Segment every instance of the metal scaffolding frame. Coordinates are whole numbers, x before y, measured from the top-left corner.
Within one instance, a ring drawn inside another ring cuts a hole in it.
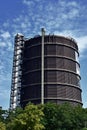
[[[23,56],[22,58],[23,54],[24,42],[24,36],[22,34],[18,34],[15,36],[15,40],[14,53],[13,63],[12,76],[12,84],[11,89],[10,104],[10,109],[14,109],[18,106],[20,106],[20,96],[21,84],[22,70],[21,65],[22,67],[22,60]]]

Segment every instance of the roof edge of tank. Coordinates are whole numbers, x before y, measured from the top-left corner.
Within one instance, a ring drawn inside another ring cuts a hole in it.
[[[51,34],[47,34],[49,35],[45,35],[45,37],[49,36],[52,37],[53,36],[63,38],[69,40],[73,42],[77,45],[77,43],[75,39],[69,36],[70,37],[61,35]],[[33,39],[43,37],[40,35],[36,35],[33,37],[29,38],[25,38],[26,41]]]

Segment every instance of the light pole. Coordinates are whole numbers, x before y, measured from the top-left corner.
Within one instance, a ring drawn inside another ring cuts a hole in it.
[[[41,45],[42,43],[41,48],[41,104],[44,104],[44,38],[45,32],[44,28],[41,29],[42,35],[42,41]]]

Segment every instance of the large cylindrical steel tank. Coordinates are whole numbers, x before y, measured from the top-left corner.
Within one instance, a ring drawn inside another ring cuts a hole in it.
[[[71,38],[67,38],[62,36],[52,35],[45,35],[44,38],[44,62],[44,69],[43,67],[44,75],[44,101],[45,103],[51,101],[56,103],[59,104],[66,102],[68,102],[74,105],[78,105],[78,104],[82,105],[81,93],[80,82],[81,77],[80,76],[80,65],[78,59],[79,55],[78,48],[77,44],[75,40]],[[42,81],[41,83],[42,73],[42,38],[41,36],[37,36],[37,37],[32,38],[25,41],[24,48],[23,62],[22,69],[23,70],[22,74],[22,78],[21,97],[21,105],[24,107],[28,102],[32,102],[35,104],[41,103],[41,87]]]

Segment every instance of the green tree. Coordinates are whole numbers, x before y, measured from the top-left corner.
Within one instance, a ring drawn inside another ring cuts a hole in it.
[[[6,123],[6,128],[6,130],[44,130],[42,129],[49,130],[86,130],[87,128],[87,108],[83,108],[80,106],[73,106],[68,103],[63,103],[65,104],[58,105],[54,103],[47,103],[43,105],[38,105],[28,104],[25,108],[24,110],[20,108],[18,108],[12,111],[5,111],[5,115],[6,113],[8,116],[5,120],[2,115],[3,115],[4,112],[1,111],[1,119],[0,121],[3,123],[1,124]],[[4,126],[5,126],[5,124],[3,125]]]
[[[12,119],[13,121],[15,117],[16,118],[19,114],[23,112],[23,109],[19,107],[15,108],[17,109],[6,111],[7,117],[5,121],[7,122],[5,123],[8,123],[12,121]]]
[[[0,109],[0,122],[4,122],[4,118],[5,110]]]
[[[22,113],[23,113],[23,109],[19,107],[15,108],[17,109],[6,111],[7,117],[5,120],[6,128],[6,130],[11,130],[14,125],[14,123],[13,123],[15,119],[15,117],[16,119],[18,115]]]
[[[6,127],[4,123],[2,122],[0,122],[0,130],[6,130]]]
[[[25,107],[25,109],[22,113],[18,114],[18,116],[12,121],[8,127],[9,130],[16,130],[14,129],[21,130],[40,130],[44,129],[44,127],[41,122],[42,119],[44,115],[41,108],[40,110],[37,105],[29,104]]]
[[[43,108],[44,107],[43,111],[44,113],[43,123],[45,127],[45,130],[59,130],[57,129],[61,128],[61,123],[60,118],[59,120],[57,116],[58,114],[58,105],[57,105],[53,103],[46,103],[48,104],[44,104]]]
[[[83,128],[82,130],[87,130],[87,128]]]
[[[85,113],[84,108],[81,107],[81,106],[77,106],[73,108],[75,110],[73,110],[73,129],[76,129],[76,130],[82,130],[82,128],[84,128],[85,127],[85,122],[87,119],[85,120],[85,116],[87,117],[87,114]],[[86,114],[86,115],[85,115]]]
[[[87,110],[83,110],[85,109],[80,106],[76,106],[76,107],[71,105],[68,103],[66,103],[59,105],[52,103],[48,103],[44,105],[44,109],[43,110],[44,114],[43,123],[45,127],[45,130],[53,130],[51,129],[56,130],[82,130],[82,128],[86,127],[87,123]]]
[[[83,108],[83,110],[84,116],[83,114],[84,122],[84,127],[87,128],[87,108]]]
[[[72,120],[72,116],[71,116],[73,113],[73,108],[69,103],[65,103],[61,105],[59,105],[58,114],[57,112],[57,117],[59,117],[58,120],[60,120],[61,124],[61,129],[64,130],[72,130],[72,125],[73,127]]]

